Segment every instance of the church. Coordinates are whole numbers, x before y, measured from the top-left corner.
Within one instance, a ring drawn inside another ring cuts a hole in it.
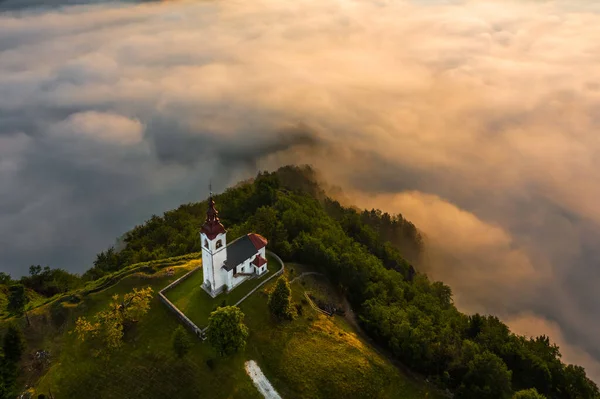
[[[200,231],[202,251],[203,289],[213,298],[225,290],[229,291],[248,279],[262,275],[267,272],[266,248],[267,240],[259,234],[251,233],[241,237],[228,244],[226,238],[226,230],[219,220],[214,201],[211,194],[205,221]]]

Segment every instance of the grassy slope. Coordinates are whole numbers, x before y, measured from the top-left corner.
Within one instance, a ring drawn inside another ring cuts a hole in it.
[[[0,285],[0,319],[7,318],[11,316],[6,309],[8,304],[9,291],[9,287],[5,285]],[[44,297],[32,290],[26,288],[26,293],[30,303],[35,303],[40,301],[44,299]]]
[[[38,382],[36,392],[47,393],[51,389],[56,398],[164,398],[168,397],[245,398],[259,398],[258,394],[243,370],[243,356],[218,361],[216,369],[212,371],[206,366],[206,359],[214,356],[209,346],[196,343],[187,359],[180,361],[173,356],[171,346],[171,334],[178,324],[177,320],[155,296],[149,312],[126,338],[125,346],[107,361],[91,357],[85,347],[77,343],[74,336],[68,333],[46,338],[41,347],[48,348],[54,356],[52,367]],[[135,287],[151,286],[156,292],[195,266],[197,262],[193,262],[176,268],[176,276],[168,277],[162,272],[149,276],[141,274],[130,275],[105,291],[90,295],[74,311],[67,330],[71,330],[76,316],[83,314],[88,316],[101,309],[109,302],[112,295],[129,292]],[[226,386],[222,386],[221,381],[230,381]]]
[[[275,281],[268,284],[245,301],[241,306],[246,315],[246,322],[251,332],[246,350],[231,358],[218,358],[207,343],[194,340],[192,352],[182,361],[175,358],[171,349],[171,334],[178,324],[177,320],[155,297],[150,311],[127,336],[125,345],[108,360],[93,358],[85,347],[75,341],[75,337],[68,333],[78,315],[89,316],[106,305],[115,293],[122,294],[138,287],[150,286],[157,291],[196,266],[196,260],[175,268],[175,276],[167,277],[163,270],[151,275],[139,273],[126,276],[117,284],[103,291],[89,295],[77,306],[71,305],[72,313],[64,329],[56,329],[45,315],[47,306],[35,310],[33,325],[27,332],[30,350],[41,348],[49,350],[53,357],[51,368],[41,377],[33,372],[28,372],[25,383],[35,385],[37,393],[47,393],[51,389],[56,398],[100,397],[105,398],[257,398],[261,397],[244,371],[243,362],[250,359],[256,360],[263,371],[284,398],[344,398],[348,397],[415,398],[435,397],[421,384],[409,379],[357,337],[341,317],[327,318],[304,305],[304,315],[291,323],[278,324],[271,320],[267,308],[267,296],[265,292]],[[295,282],[292,286],[295,300],[300,301],[304,287]],[[212,371],[206,364],[206,359],[215,359],[216,366]]]
[[[246,351],[249,358],[256,360],[265,374],[284,398],[438,398],[437,394],[430,390],[421,383],[412,380],[403,374],[386,359],[378,354],[355,334],[345,320],[339,316],[327,317],[316,312],[307,305],[303,306],[303,315],[292,322],[280,324],[273,321],[268,313],[266,292],[260,291],[241,304],[241,309],[246,315],[246,322],[251,331]],[[291,285],[294,302],[300,304],[305,287],[298,282]],[[289,267],[286,271],[290,280],[289,271]],[[300,267],[294,266],[296,272]]]

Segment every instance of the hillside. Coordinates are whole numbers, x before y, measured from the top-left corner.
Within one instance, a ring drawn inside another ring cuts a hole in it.
[[[270,319],[266,304],[266,295],[259,291],[241,306],[251,333],[246,350],[231,358],[218,358],[208,344],[195,339],[191,355],[181,361],[174,356],[171,349],[171,335],[179,321],[155,298],[152,302],[150,311],[125,338],[126,342],[122,349],[107,360],[92,357],[76,340],[74,335],[70,334],[76,317],[93,313],[108,304],[112,295],[125,293],[136,287],[150,286],[156,291],[198,265],[199,260],[190,260],[174,267],[175,275],[167,276],[165,267],[178,262],[165,262],[151,274],[142,266],[133,267],[138,270],[124,277],[114,285],[99,292],[89,294],[76,306],[59,304],[64,313],[64,319],[56,317],[57,311],[50,305],[40,307],[29,314],[33,325],[26,330],[29,347],[46,349],[52,356],[51,365],[41,373],[30,369],[23,373],[22,384],[34,387],[36,394],[51,392],[57,398],[95,397],[102,398],[160,398],[171,397],[234,398],[260,398],[258,392],[244,372],[244,360],[255,359],[282,395],[287,398],[318,397],[342,398],[354,393],[358,397],[387,397],[392,398],[437,397],[421,383],[405,377],[388,361],[357,336],[342,317],[327,318],[306,306],[302,316],[283,326]],[[299,282],[292,284],[294,297],[299,303],[305,287]],[[209,359],[216,362],[212,370],[207,363]]]
[[[323,274],[323,280],[300,279],[291,284],[296,303],[302,303],[304,292],[335,296],[354,310],[355,318],[322,316],[306,305],[304,314],[293,322],[279,324],[270,319],[266,306],[267,296],[260,290],[240,305],[251,333],[245,351],[230,358],[218,358],[206,343],[195,342],[191,355],[181,362],[173,356],[169,339],[179,321],[154,297],[149,313],[125,336],[125,346],[107,360],[90,357],[71,333],[76,316],[89,315],[107,304],[114,293],[125,293],[136,287],[152,286],[155,292],[199,263],[194,254],[201,250],[197,232],[206,212],[206,202],[185,205],[149,220],[125,234],[123,250],[108,249],[98,255],[93,267],[80,279],[67,278],[64,273],[47,271],[22,282],[29,287],[40,287],[53,296],[30,304],[31,327],[24,327],[30,354],[39,348],[51,351],[51,365],[34,372],[27,360],[21,363],[21,386],[32,385],[41,393],[52,391],[56,398],[87,397],[259,397],[243,368],[244,360],[255,360],[283,397],[372,397],[393,398],[436,397],[436,392],[450,390],[459,398],[510,398],[516,391],[534,388],[548,398],[600,398],[596,385],[588,379],[581,367],[562,364],[559,349],[546,337],[526,338],[514,335],[496,316],[464,315],[453,306],[451,288],[440,282],[432,282],[417,270],[423,243],[416,227],[400,215],[346,208],[327,196],[310,167],[285,167],[273,173],[260,173],[256,179],[238,185],[215,197],[223,224],[227,226],[229,241],[253,230],[269,239],[268,247],[292,266],[285,273],[304,268]],[[423,382],[424,376],[440,390],[434,391]],[[175,276],[167,276],[164,267],[174,266]],[[45,284],[45,275],[54,284]],[[368,341],[380,348],[377,352]]]

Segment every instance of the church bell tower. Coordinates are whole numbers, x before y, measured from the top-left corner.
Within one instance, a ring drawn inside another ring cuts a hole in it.
[[[218,215],[212,195],[211,191],[208,203],[208,208],[206,214],[206,219],[200,230],[200,235],[202,250],[203,288],[213,297],[217,295],[223,288],[226,282],[221,273],[221,269],[226,258],[226,230],[219,220]]]

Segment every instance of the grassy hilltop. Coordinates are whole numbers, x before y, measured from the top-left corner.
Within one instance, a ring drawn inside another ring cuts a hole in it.
[[[268,237],[269,248],[285,260],[290,281],[305,270],[322,273],[294,280],[291,285],[294,302],[303,305],[302,314],[292,322],[276,323],[267,310],[267,293],[274,281],[263,287],[240,305],[250,332],[245,350],[231,357],[220,358],[208,344],[195,340],[190,354],[182,360],[176,358],[171,347],[171,335],[180,322],[154,296],[149,312],[125,334],[123,346],[107,359],[94,358],[72,333],[77,316],[89,316],[108,305],[112,296],[150,285],[156,292],[200,264],[198,230],[205,216],[206,202],[188,204],[154,217],[124,235],[120,251],[111,248],[98,255],[93,267],[80,277],[58,269],[32,267],[30,275],[16,282],[1,275],[0,302],[6,303],[7,286],[20,282],[28,289],[30,326],[18,318],[27,339],[27,352],[19,364],[18,386],[60,398],[96,397],[101,398],[163,398],[167,397],[238,398],[261,397],[244,371],[243,362],[254,359],[283,398],[435,398],[448,389],[458,398],[489,399],[511,398],[517,391],[533,388],[546,398],[599,398],[598,388],[580,367],[562,363],[559,350],[546,336],[527,338],[515,335],[495,316],[464,315],[453,306],[451,289],[440,282],[432,282],[417,270],[423,243],[416,227],[400,215],[346,208],[326,196],[310,167],[285,167],[273,173],[261,173],[253,181],[244,182],[215,197],[222,222],[228,229],[228,241],[252,231]],[[194,275],[167,295],[191,317],[201,323],[216,304],[203,300]],[[323,316],[302,301],[307,290],[320,301],[332,301],[354,310],[345,316]],[[29,357],[40,348],[51,353],[49,365],[40,365]],[[232,305],[241,286],[222,299]],[[5,313],[0,329],[16,318]],[[166,274],[167,266],[175,269],[173,277]]]
[[[107,360],[92,357],[70,332],[77,316],[90,314],[106,306],[113,294],[122,294],[136,287],[150,286],[157,291],[198,265],[199,260],[192,260],[174,267],[175,274],[167,277],[165,265],[152,274],[141,271],[130,274],[105,290],[88,295],[77,305],[66,305],[68,320],[61,326],[53,325],[50,304],[31,311],[32,326],[26,330],[30,348],[46,348],[53,356],[50,367],[42,373],[24,370],[22,382],[34,386],[36,393],[52,393],[58,398],[96,397],[101,398],[163,398],[167,397],[238,398],[257,398],[261,397],[244,370],[243,362],[251,359],[257,362],[282,396],[286,398],[325,397],[388,397],[392,398],[437,397],[422,383],[404,376],[384,357],[378,354],[354,333],[346,321],[338,316],[331,318],[324,316],[307,306],[303,307],[303,315],[291,322],[281,325],[271,320],[267,307],[267,296],[259,290],[241,305],[250,334],[246,350],[230,358],[219,358],[208,344],[195,340],[192,351],[183,361],[175,357],[171,348],[171,335],[179,322],[156,297],[152,302],[150,311],[126,337],[124,346]],[[300,303],[306,286],[297,281],[292,286],[294,298]],[[291,266],[286,273],[299,270],[300,266]],[[215,362],[212,370],[207,363],[210,358]],[[274,281],[265,286],[267,291]]]

